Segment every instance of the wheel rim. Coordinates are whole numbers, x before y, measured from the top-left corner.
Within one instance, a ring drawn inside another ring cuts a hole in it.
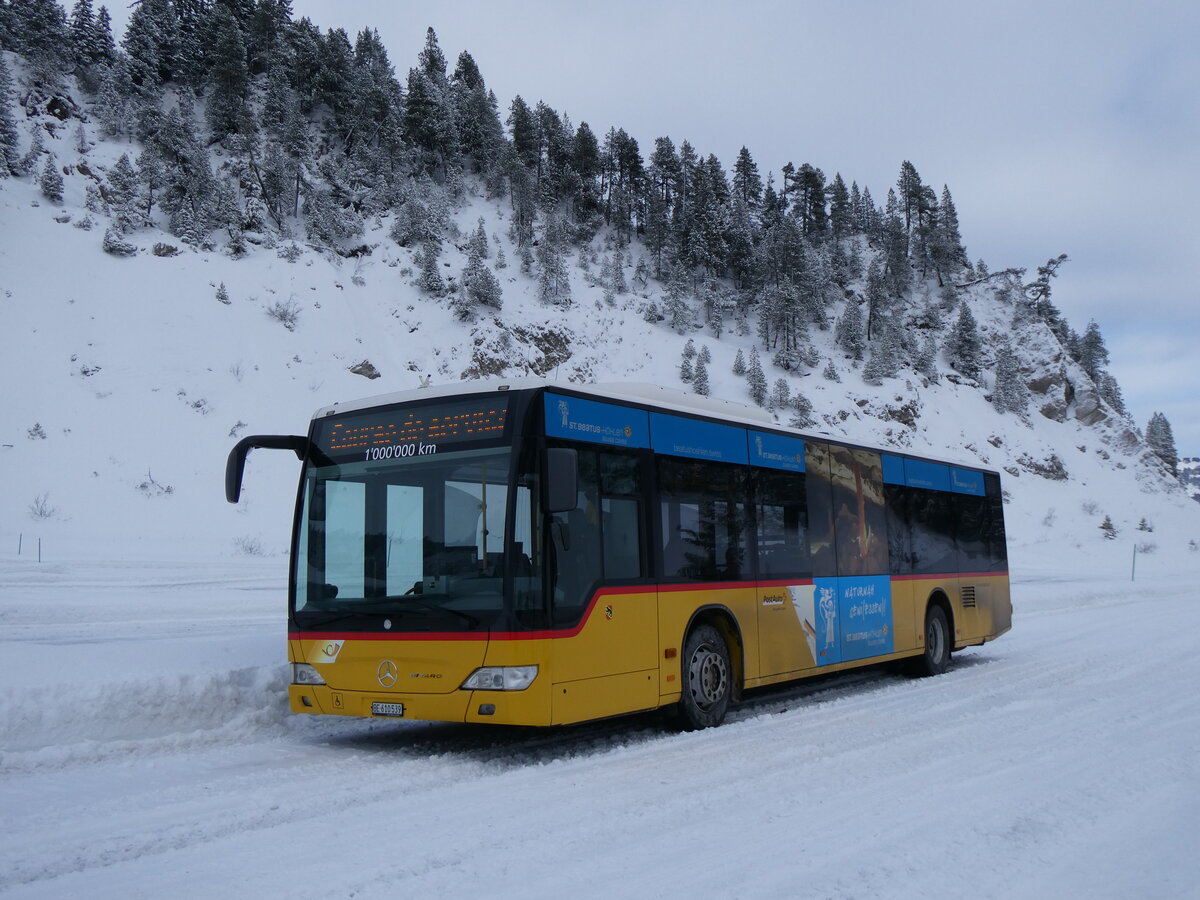
[[[931,660],[935,662],[940,662],[944,655],[945,639],[941,621],[936,616],[931,616],[927,628],[926,644]]]
[[[726,694],[728,679],[728,671],[724,657],[707,645],[701,645],[692,656],[689,666],[689,689],[696,706],[703,710],[707,710],[720,702]]]

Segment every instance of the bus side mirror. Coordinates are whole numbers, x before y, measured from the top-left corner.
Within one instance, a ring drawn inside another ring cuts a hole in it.
[[[309,445],[308,438],[304,436],[286,435],[257,435],[244,438],[238,442],[230,452],[227,461],[225,476],[225,489],[227,502],[238,503],[244,474],[245,460],[250,450],[256,448],[293,450],[299,459],[303,460]]]
[[[578,456],[576,450],[567,448],[549,448],[547,452],[546,481],[546,510],[551,513],[567,512],[576,509],[578,504]]]

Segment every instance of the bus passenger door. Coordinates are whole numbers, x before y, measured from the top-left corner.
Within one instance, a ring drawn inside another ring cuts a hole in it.
[[[644,500],[639,496],[638,459],[633,454],[588,450],[579,450],[579,502],[575,510],[553,516],[550,528],[554,638],[552,646],[552,720],[557,725],[655,707],[658,701],[658,665],[657,594],[654,586],[631,584],[644,576]]]

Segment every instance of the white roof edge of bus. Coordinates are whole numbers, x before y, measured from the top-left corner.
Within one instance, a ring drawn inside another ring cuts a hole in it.
[[[810,439],[824,439],[839,443],[854,443],[828,435],[801,431],[775,421],[771,415],[761,408],[737,402],[703,396],[654,384],[634,382],[619,382],[586,384],[553,382],[541,378],[525,376],[508,379],[491,378],[425,387],[377,395],[322,407],[313,414],[314,419],[337,413],[344,413],[386,405],[470,394],[543,388],[568,390],[593,395],[600,399],[612,399],[651,404],[663,410],[707,414],[745,425],[762,426]],[[999,474],[997,469],[979,464],[863,444],[864,449],[875,449],[883,453],[917,458],[956,467]]]
[[[594,395],[600,398],[647,402],[659,407],[676,411],[703,412],[755,424],[776,426],[771,416],[759,408],[736,402],[702,396],[675,389],[647,383],[618,382],[594,384],[558,383],[535,377],[522,377],[510,379],[484,379],[422,388],[373,396],[323,407],[314,412],[314,419],[337,413],[343,413],[384,405],[494,391],[509,390],[513,391],[541,388],[556,388]]]

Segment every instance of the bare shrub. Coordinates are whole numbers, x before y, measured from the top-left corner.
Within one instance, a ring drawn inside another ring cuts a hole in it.
[[[253,536],[244,536],[234,538],[234,545],[236,553],[240,555],[255,557],[265,556],[266,552],[263,544],[260,538]]]
[[[28,509],[31,518],[42,520],[53,518],[59,510],[48,502],[48,493],[45,492],[36,496],[33,501],[29,504]]]
[[[284,325],[289,331],[294,331],[297,324],[300,311],[299,303],[290,299],[286,301],[275,301],[266,311],[267,315]]]

